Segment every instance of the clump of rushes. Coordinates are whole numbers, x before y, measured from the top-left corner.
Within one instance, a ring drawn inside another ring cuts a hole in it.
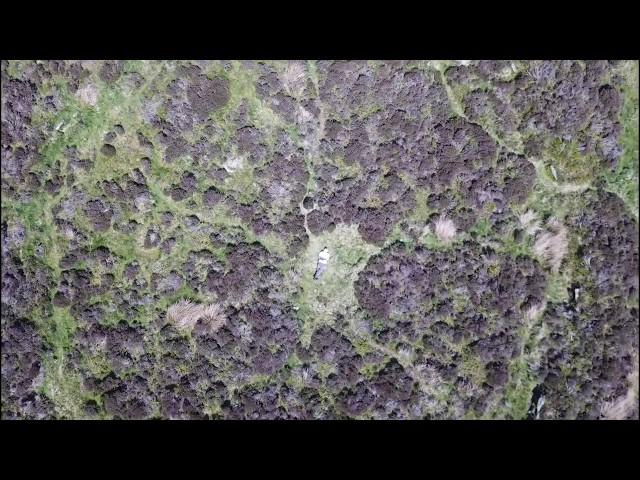
[[[167,318],[172,323],[181,331],[192,331],[199,321],[204,326],[206,331],[211,334],[216,332],[225,324],[227,319],[220,305],[216,303],[210,304],[196,304],[187,300],[181,300],[170,306],[167,311]]]

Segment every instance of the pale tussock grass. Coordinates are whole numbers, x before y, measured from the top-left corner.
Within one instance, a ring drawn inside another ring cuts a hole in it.
[[[527,210],[527,211],[519,216],[519,220],[522,228],[526,231],[528,235],[534,235],[541,230],[540,223],[535,212],[531,210]]]
[[[437,238],[441,241],[445,243],[449,243],[455,238],[457,230],[455,225],[453,221],[449,219],[444,216],[440,216],[436,221],[434,227],[435,234]]]
[[[210,304],[196,304],[188,300],[181,300],[170,306],[167,311],[167,318],[172,323],[180,330],[185,331],[191,331],[200,320],[209,333],[214,333],[222,327],[227,321],[221,306],[216,303]]]
[[[534,254],[549,264],[554,272],[558,272],[565,257],[568,251],[568,233],[566,228],[556,219],[552,218],[547,223],[547,229],[538,235],[533,247]]]

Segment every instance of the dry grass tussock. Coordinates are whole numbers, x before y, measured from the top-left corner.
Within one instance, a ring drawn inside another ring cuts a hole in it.
[[[439,372],[434,366],[421,363],[414,367],[414,372],[418,375],[420,383],[422,390],[426,393],[432,392],[434,390],[439,388],[443,384],[443,380]]]
[[[289,94],[295,97],[299,97],[302,93],[306,85],[307,73],[306,65],[304,62],[290,61],[286,66],[282,75],[282,80],[286,90]]]
[[[455,237],[456,233],[456,227],[452,220],[451,220],[443,216],[437,219],[434,226],[435,234],[440,241],[447,243],[451,241]]]
[[[97,105],[99,93],[97,87],[91,84],[88,84],[77,90],[76,94],[77,98],[81,100],[84,103],[93,106]]]
[[[209,333],[214,333],[222,327],[226,322],[226,317],[221,307],[217,303],[209,304],[196,304],[187,300],[181,300],[170,306],[167,311],[167,318],[172,323],[180,330],[187,331],[191,331],[200,320]]]
[[[522,228],[526,231],[528,235],[534,235],[541,230],[540,223],[535,212],[531,210],[527,210],[524,214],[519,215],[519,220]]]
[[[564,258],[568,251],[568,238],[567,229],[557,220],[552,218],[547,223],[547,229],[538,235],[534,244],[533,249],[535,254],[544,261],[548,262],[554,272],[558,272]]]
[[[524,314],[524,319],[525,323],[529,325],[540,318],[540,317],[544,312],[546,308],[546,301],[545,303],[537,304],[530,307]]]

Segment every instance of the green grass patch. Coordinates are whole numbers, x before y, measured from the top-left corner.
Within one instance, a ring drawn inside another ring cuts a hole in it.
[[[43,365],[45,369],[45,379],[40,391],[54,403],[57,417],[69,419],[78,419],[83,417],[82,404],[90,397],[83,389],[79,373],[67,369],[66,356],[73,344],[73,338],[76,328],[76,322],[69,312],[68,308],[53,307],[51,316],[36,319],[44,340],[51,348],[51,352],[43,357]]]
[[[561,184],[571,183],[574,184],[585,184],[591,182],[594,177],[602,168],[599,159],[594,155],[583,155],[580,151],[579,146],[577,141],[565,142],[560,139],[555,138],[546,142],[546,147],[543,155],[544,165],[547,170],[547,175],[552,178],[556,183]]]
[[[17,202],[3,196],[2,203],[2,220],[9,222],[20,222],[25,228],[25,240],[19,251],[19,255],[23,264],[28,266],[34,264],[47,266],[57,280],[60,274],[59,261],[64,255],[66,241],[57,231],[53,221],[52,209],[54,205],[54,199],[47,192],[38,192],[28,202]]]
[[[620,142],[623,152],[614,170],[606,175],[608,189],[621,197],[634,217],[638,220],[639,210],[638,202],[639,194],[639,156],[638,152],[639,144],[638,124],[639,120],[638,113],[639,100],[638,95],[638,61],[630,61],[625,63],[622,73],[626,80],[621,89],[623,103],[620,115],[620,120],[622,127]]]
[[[337,313],[352,318],[358,307],[353,285],[359,272],[366,264],[370,256],[378,252],[379,248],[364,242],[358,233],[356,225],[338,225],[333,232],[325,232],[318,236],[312,236],[306,250],[299,263],[300,273],[299,293],[295,299],[297,315],[301,325],[301,338],[303,344],[308,345],[315,329],[324,324],[333,325]],[[318,281],[313,278],[317,264],[318,254],[326,245],[331,255],[326,270]]]
[[[459,371],[460,376],[467,378],[475,385],[481,386],[486,379],[486,373],[484,365],[480,358],[475,354],[471,352],[469,348],[462,349],[462,356]]]
[[[545,294],[547,300],[552,303],[561,303],[569,299],[569,295],[568,290],[571,283],[571,276],[565,271],[561,272],[550,272],[547,279]]]
[[[507,407],[506,412],[510,417],[517,420],[521,419],[525,419],[530,405],[532,394],[536,384],[536,381],[526,362],[526,358],[520,357],[509,364],[509,381],[505,389],[505,398]]]

